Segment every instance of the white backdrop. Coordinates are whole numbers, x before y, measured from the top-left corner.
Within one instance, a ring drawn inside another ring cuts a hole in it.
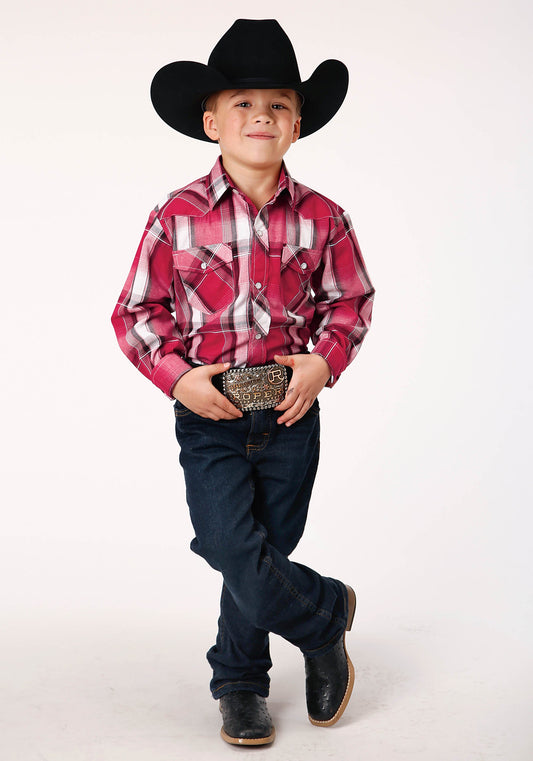
[[[353,584],[359,592],[358,624],[350,642],[361,682],[343,721],[329,733],[306,724],[300,656],[282,642],[274,640],[273,703],[278,732],[272,758],[339,757],[356,747],[365,759],[531,759],[531,655],[531,321],[532,84],[531,5],[526,0],[366,1],[341,6],[275,0],[257,11],[246,2],[197,4],[165,0],[145,7],[122,1],[4,3],[2,10],[2,432],[2,631],[5,681],[1,743],[16,761],[201,758],[223,752],[204,654],[214,635],[219,583],[215,574],[187,549],[192,535],[177,458],[171,403],[127,362],[117,346],[109,320],[150,210],[167,192],[210,170],[218,149],[180,136],[158,119],[148,97],[154,71],[171,60],[206,60],[214,44],[236,18],[276,17],[293,40],[304,80],[329,56],[346,61],[352,78],[346,103],[327,128],[293,146],[285,159],[293,176],[334,199],[350,212],[377,293],[373,326],[357,359],[333,390],[323,391],[323,455],[306,534],[294,558]]]

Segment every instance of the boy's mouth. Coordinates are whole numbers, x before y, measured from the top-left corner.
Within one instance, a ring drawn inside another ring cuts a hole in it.
[[[263,140],[274,139],[274,135],[264,132],[256,132],[252,133],[248,133],[247,136],[251,138]]]

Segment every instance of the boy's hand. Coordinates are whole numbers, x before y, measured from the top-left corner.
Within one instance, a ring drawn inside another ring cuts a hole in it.
[[[278,417],[277,424],[285,423],[288,427],[301,418],[307,412],[330,377],[331,372],[328,364],[324,358],[317,354],[294,354],[292,355],[275,355],[274,359],[279,364],[292,367],[293,373],[285,398],[275,409],[284,413]]]
[[[182,375],[172,389],[172,395],[189,409],[202,417],[214,420],[227,419],[233,419],[242,417],[242,412],[237,408],[221,393],[211,384],[211,379],[214,375],[222,373],[230,367],[230,363],[220,363],[193,368]]]

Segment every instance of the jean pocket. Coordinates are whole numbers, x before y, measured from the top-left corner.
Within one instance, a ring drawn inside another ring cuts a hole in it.
[[[174,410],[175,418],[179,418],[181,419],[190,415],[193,414],[191,410],[178,400],[176,399],[174,403]]]

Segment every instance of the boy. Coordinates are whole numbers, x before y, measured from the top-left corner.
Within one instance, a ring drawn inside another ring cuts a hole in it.
[[[348,216],[336,204],[291,179],[282,160],[291,143],[321,128],[336,113],[346,94],[348,79],[346,67],[338,61],[324,61],[307,81],[302,83],[291,42],[276,20],[240,20],[229,29],[213,50],[208,65],[179,61],[163,67],[152,81],[151,98],[157,112],[169,125],[192,138],[218,142],[221,154],[210,174],[175,192],[152,213],[112,319],[120,346],[130,360],[174,402],[176,431],[186,483],[187,500],[196,535],[190,547],[223,574],[218,636],[207,656],[213,671],[211,693],[221,703],[223,739],[232,744],[257,745],[273,742],[274,728],[265,703],[269,686],[269,632],[277,633],[300,648],[305,658],[307,713],[312,724],[329,727],[341,717],[353,689],[354,671],[343,642],[355,612],[355,594],[349,586],[287,559],[302,535],[318,461],[319,411],[317,396],[325,385],[332,386],[357,352],[370,323],[373,292]]]

